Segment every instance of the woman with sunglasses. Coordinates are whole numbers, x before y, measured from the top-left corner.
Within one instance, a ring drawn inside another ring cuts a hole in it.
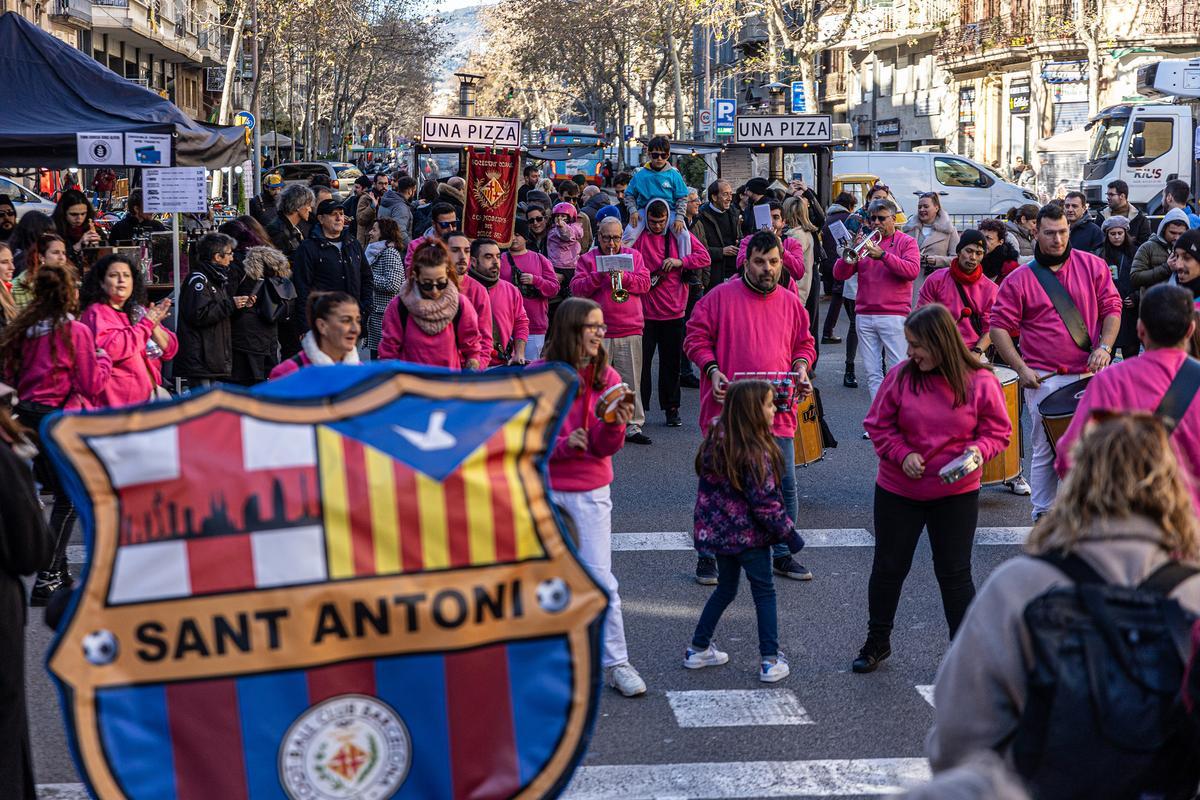
[[[891,654],[890,638],[902,590],[922,531],[927,528],[946,619],[952,639],[974,594],[971,570],[972,547],[977,522],[982,463],[1007,447],[1012,429],[999,381],[968,349],[948,309],[937,303],[919,308],[903,322],[909,358],[887,375],[864,423],[880,459],[874,497],[875,549],[868,591],[869,620],[867,640],[852,664],[854,673],[870,673]],[[975,469],[946,482],[940,471],[969,453],[978,461]]]
[[[310,327],[301,340],[301,352],[275,366],[269,374],[269,380],[274,380],[293,373],[306,366],[360,365],[357,344],[362,328],[362,316],[357,300],[349,294],[339,291],[310,293],[306,313]]]
[[[627,392],[614,410],[611,421],[597,416],[597,406],[605,392],[621,384],[620,376],[609,364],[603,344],[607,328],[602,308],[592,300],[574,297],[560,305],[555,326],[543,352],[544,360],[561,362],[577,370],[580,388],[562,426],[548,465],[554,502],[569,514],[578,536],[580,559],[591,574],[605,587],[611,600],[603,632],[602,666],[607,684],[628,698],[645,693],[646,685],[629,660],[617,581],[612,573],[611,515],[612,507],[610,487],[613,480],[612,456],[624,446],[626,424],[634,417],[633,392]]]
[[[487,354],[479,351],[481,346],[490,342],[490,337],[479,337],[477,312],[460,294],[458,273],[451,265],[449,250],[442,241],[434,239],[421,242],[412,255],[404,287],[390,303],[385,313],[378,357],[453,369],[478,370]]]

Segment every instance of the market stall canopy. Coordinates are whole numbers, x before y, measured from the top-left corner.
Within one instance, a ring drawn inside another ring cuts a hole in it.
[[[1088,152],[1090,143],[1090,133],[1084,126],[1053,135],[1037,141],[1036,148],[1039,152],[1062,153],[1075,152]]]
[[[583,144],[568,146],[558,146],[550,148],[532,147],[524,148],[525,156],[529,159],[545,161],[558,161],[573,158],[582,158],[587,156],[597,149],[601,149],[601,145],[590,145]]]
[[[272,131],[261,135],[260,139],[262,146],[287,146],[293,144],[293,139],[284,134]]]
[[[84,165],[172,166],[169,159],[126,161],[124,155],[139,150],[126,135],[168,135],[174,138],[174,166],[205,166],[211,168],[237,165],[250,158],[244,127],[214,127],[194,121],[167,99],[120,76],[82,52],[57,39],[14,12],[0,14],[0,72],[4,77],[4,87],[0,91],[0,144],[0,166],[62,168],[81,164],[81,139],[89,134],[100,134],[89,141],[122,143],[120,158],[114,161],[111,147],[99,149],[100,161],[84,161]]]

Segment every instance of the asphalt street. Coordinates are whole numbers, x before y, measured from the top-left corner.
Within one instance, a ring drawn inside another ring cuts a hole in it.
[[[872,496],[876,459],[870,442],[861,439],[861,421],[869,405],[865,377],[859,363],[860,389],[842,388],[844,345],[824,345],[815,376],[838,447],[827,451],[825,460],[797,470],[799,494],[798,528],[812,532],[800,559],[816,576],[809,583],[777,578],[781,646],[791,663],[791,676],[772,686],[760,683],[753,605],[745,585],[716,630],[716,643],[732,656],[728,665],[690,672],[681,666],[683,652],[710,589],[693,582],[694,553],[685,549],[697,484],[692,463],[699,440],[697,390],[683,389],[683,428],[668,429],[654,399],[645,430],[654,440],[651,446],[628,445],[615,459],[613,532],[618,535],[613,567],[620,583],[631,659],[648,683],[647,696],[629,700],[605,689],[590,747],[568,795],[575,800],[647,797],[866,797],[896,792],[927,777],[922,744],[933,714],[925,695],[947,644],[947,632],[927,544],[921,544],[899,610],[891,657],[876,673],[862,677],[848,670],[866,632],[866,587],[871,564]],[[66,747],[58,704],[42,663],[51,635],[34,609],[27,632],[27,683],[36,772],[42,797],[65,800],[84,797]],[[981,493],[980,523],[998,544],[977,545],[974,560],[977,586],[1001,562],[1014,556],[1029,520],[1029,500],[992,486]]]

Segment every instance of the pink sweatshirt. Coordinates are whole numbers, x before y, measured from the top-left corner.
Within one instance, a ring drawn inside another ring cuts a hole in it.
[[[533,278],[532,285],[540,295],[531,297],[522,295],[524,307],[529,320],[530,335],[544,335],[548,329],[548,315],[549,299],[555,296],[559,289],[558,277],[550,261],[541,254],[528,250],[515,255],[511,251],[501,256],[501,280],[513,282],[513,274],[510,259],[514,262],[519,271],[530,274]]]
[[[785,235],[781,240],[783,244],[783,250],[781,256],[782,263],[794,282],[798,283],[803,277],[805,272],[805,264],[803,246],[800,241]],[[737,268],[741,271],[747,257],[748,243],[752,236],[746,236],[741,240],[736,261]],[[797,284],[796,289],[800,290]]]
[[[278,364],[270,371],[268,380],[275,380],[297,372],[303,367],[311,366],[311,361],[305,353],[301,351],[293,358],[286,359]],[[297,358],[301,363],[297,365],[296,360]]]
[[[557,225],[551,226],[547,236],[546,255],[556,269],[567,271],[575,268],[581,252],[581,243],[583,236],[582,224],[576,222],[567,223],[565,232],[560,230]]]
[[[1144,351],[1139,357],[1113,364],[1095,375],[1088,384],[1069,427],[1057,444],[1055,467],[1060,476],[1064,476],[1071,466],[1070,449],[1082,433],[1094,410],[1121,412],[1139,411],[1154,412],[1188,354],[1172,347]],[[1187,474],[1196,510],[1200,512],[1200,443],[1200,402],[1193,401],[1170,437],[1177,455]]]
[[[1029,265],[1022,265],[1012,272],[1003,282],[992,310],[992,326],[1020,337],[1021,356],[1028,366],[1039,372],[1065,370],[1065,374],[1081,374],[1085,372],[1090,354],[1076,346],[1065,325]],[[1121,315],[1122,302],[1109,269],[1103,260],[1091,254],[1073,250],[1057,274],[1080,312],[1093,346],[1098,343],[1104,318]]]
[[[887,374],[863,424],[880,459],[877,482],[884,490],[918,501],[933,500],[978,490],[981,484],[982,468],[955,482],[944,485],[938,475],[940,469],[963,454],[968,446],[977,446],[986,461],[1006,448],[1012,431],[999,381],[988,369],[978,370],[971,380],[965,404],[955,407],[953,392],[943,376],[931,373],[922,391],[917,391],[905,371],[909,361],[905,359]],[[914,480],[903,473],[902,462],[912,452],[925,458],[924,476]]]
[[[835,280],[845,281],[857,273],[859,279],[855,308],[857,314],[907,316],[912,307],[912,282],[920,272],[920,257],[918,245],[914,239],[897,229],[891,237],[882,240],[878,246],[884,251],[881,259],[875,259],[865,255],[855,264],[850,264],[838,258],[833,266]]]
[[[55,330],[55,335],[40,333],[26,339],[22,347],[21,368],[19,376],[6,376],[17,389],[18,397],[23,401],[71,410],[95,408],[112,371],[112,361],[107,353],[97,354],[94,336],[91,329],[81,322],[73,320]],[[70,349],[67,340],[69,335]]]
[[[530,324],[520,293],[513,284],[501,280],[488,289],[492,317],[495,326],[499,331],[502,343],[506,345],[515,340],[528,341]],[[491,328],[486,331],[480,330],[487,338],[489,345],[490,366],[500,366],[503,362],[495,352]]]
[[[790,372],[794,360],[804,358],[813,366],[816,355],[814,340],[809,329],[809,316],[796,294],[778,286],[767,296],[748,288],[742,279],[732,278],[707,292],[696,305],[687,326],[684,347],[686,356],[701,367],[701,394],[700,427],[705,434],[711,422],[719,415],[721,406],[712,394],[712,386],[707,374],[709,365],[715,363],[723,374],[731,381],[738,372]],[[776,436],[791,438],[795,434],[797,419],[794,409],[775,414],[773,431]]]
[[[160,360],[147,357],[147,346],[155,327],[152,321],[145,317],[135,325],[131,324],[127,315],[105,303],[94,303],[82,313],[81,321],[93,331],[96,345],[104,350],[114,362],[109,379],[97,400],[101,406],[116,407],[146,402],[150,399],[161,373],[155,362],[172,359],[178,353],[178,342],[174,333],[166,329],[168,341]]]
[[[396,359],[413,363],[461,369],[467,361],[477,358],[481,366],[490,360],[486,351],[481,353],[478,317],[471,303],[463,301],[460,294],[460,309],[457,325],[452,322],[435,335],[426,334],[409,314],[402,325],[399,310],[404,290],[391,300],[384,315],[379,353],[380,359]]]
[[[681,269],[676,268],[665,272],[658,271],[659,279],[644,298],[643,305],[645,320],[675,320],[683,318],[686,310],[689,290],[683,282]],[[667,235],[654,235],[645,230],[635,241],[632,248],[639,253],[653,276],[666,258],[678,258],[678,246],[674,234],[668,230]],[[683,261],[682,270],[698,270],[709,266],[711,262],[707,249],[694,235],[690,234],[691,240],[691,253]]]
[[[633,255],[634,270],[622,275],[622,286],[630,295],[626,303],[617,303],[611,299],[612,286],[610,273],[596,271],[596,258],[600,251],[594,247],[580,258],[570,285],[571,295],[589,298],[601,305],[608,328],[606,337],[611,339],[637,335],[642,335],[644,327],[643,296],[650,291],[650,274],[639,252],[622,246],[619,253]]]
[[[461,300],[464,296],[470,303],[476,311],[479,342],[476,350],[484,356],[480,359],[481,366],[486,367],[492,348],[492,314],[490,297],[486,288],[469,274],[460,275],[459,291]]]
[[[579,373],[580,387],[563,423],[549,459],[549,474],[551,488],[556,491],[571,492],[589,491],[610,485],[613,479],[611,457],[623,447],[625,435],[625,425],[605,423],[596,416],[595,407],[603,391],[621,382],[620,375],[609,365],[603,373],[603,389],[592,389],[592,366]],[[588,445],[585,451],[569,447],[567,441],[572,431],[583,427],[588,433]]]
[[[959,331],[968,347],[974,347],[982,337],[973,327],[971,316],[963,316],[965,306],[953,276],[948,267],[934,271],[926,280],[919,291],[917,307],[939,303],[947,308],[956,321]],[[998,286],[981,274],[976,283],[962,286],[973,310],[978,314],[979,327],[985,335],[991,328],[991,310],[996,298]]]
[[[424,235],[411,240],[406,250],[404,258],[404,264],[406,268],[410,265],[413,255],[418,247],[425,241],[431,238],[437,238],[430,236],[428,237]]]

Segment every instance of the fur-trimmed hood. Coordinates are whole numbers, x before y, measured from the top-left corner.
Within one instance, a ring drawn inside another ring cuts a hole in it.
[[[265,277],[273,277],[290,278],[292,273],[289,261],[278,249],[268,246],[258,246],[247,249],[243,262],[244,275],[252,280],[261,280]]]

